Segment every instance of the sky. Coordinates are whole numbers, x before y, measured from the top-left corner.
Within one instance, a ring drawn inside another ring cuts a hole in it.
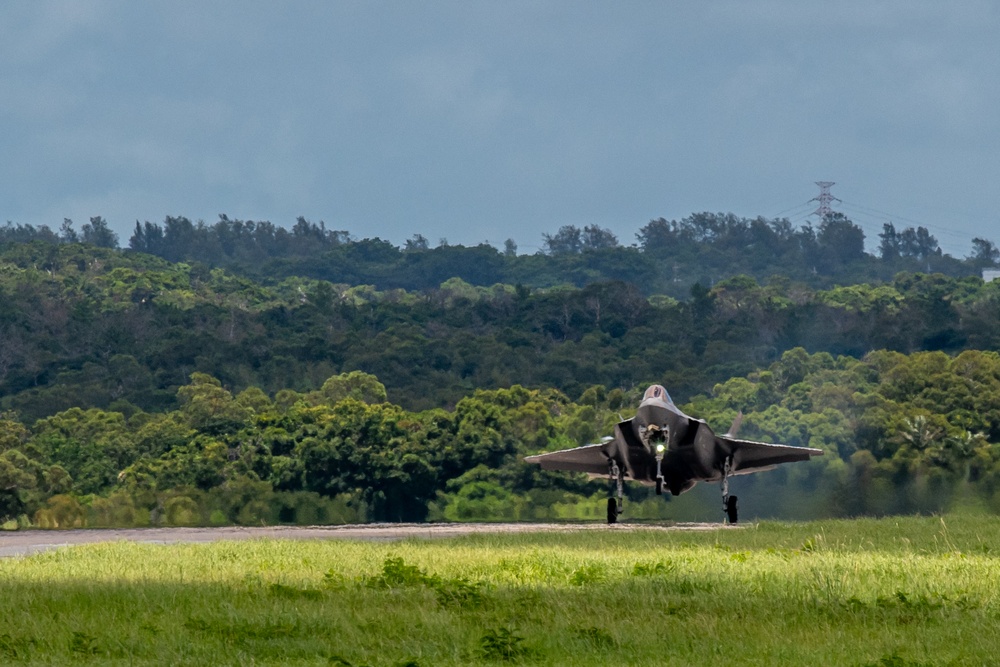
[[[706,0],[697,2],[445,1],[219,1],[35,1],[0,3],[0,221],[57,227],[68,217],[79,227],[93,216],[103,216],[126,244],[136,221],[162,222],[168,214],[214,223],[219,215],[291,226],[299,215],[360,238],[379,237],[400,244],[419,232],[435,245],[517,242],[520,252],[534,253],[562,224],[610,228],[626,246],[649,220],[709,211],[816,224],[816,181],[835,181],[833,207],[862,226],[873,249],[883,223],[928,227],[947,253],[969,255],[974,236],[1000,242],[1000,4],[989,0],[920,1]]]

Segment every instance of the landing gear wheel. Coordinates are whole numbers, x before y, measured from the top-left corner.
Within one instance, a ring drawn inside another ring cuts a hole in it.
[[[607,521],[608,525],[617,523],[618,515],[618,507],[617,502],[615,498],[609,498],[607,506]]]
[[[662,478],[657,478],[655,488],[656,495],[663,495],[663,482]]]
[[[738,509],[737,496],[728,496],[726,503],[726,507],[725,509],[727,516],[729,524],[736,524],[738,520]]]

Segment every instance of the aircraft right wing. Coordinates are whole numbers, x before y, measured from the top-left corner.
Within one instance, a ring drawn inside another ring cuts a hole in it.
[[[610,458],[604,452],[605,444],[599,443],[575,448],[546,453],[525,457],[526,462],[539,464],[545,470],[560,470],[584,472],[597,475],[608,475]]]

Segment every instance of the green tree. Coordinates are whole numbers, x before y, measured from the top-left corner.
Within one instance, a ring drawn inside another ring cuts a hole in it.
[[[0,523],[16,517],[29,509],[28,504],[29,494],[35,489],[37,482],[34,470],[38,464],[31,461],[16,449],[8,449],[0,453]]]
[[[45,460],[63,467],[73,479],[73,490],[82,494],[107,492],[116,483],[119,473],[137,459],[138,453],[134,446],[131,435],[122,414],[94,409],[84,411],[77,407],[36,422],[31,445],[41,453]]]
[[[817,233],[817,243],[828,270],[832,270],[836,266],[844,265],[854,261],[861,260],[864,256],[864,234],[862,229],[838,213],[826,217],[820,224]]]
[[[893,263],[900,257],[901,251],[901,241],[894,225],[890,222],[883,224],[883,230],[880,235],[879,256],[882,261],[888,263]]]
[[[105,220],[101,216],[91,217],[89,223],[82,226],[82,239],[83,243],[90,244],[98,247],[107,248],[118,248],[118,237],[116,233],[112,231]]]
[[[387,399],[386,389],[382,383],[373,375],[359,371],[353,371],[331,377],[325,381],[320,391],[321,396],[325,402],[331,405],[348,398],[370,404],[384,403]]]
[[[203,433],[217,435],[238,430],[246,425],[251,415],[251,409],[237,402],[229,391],[223,388],[219,380],[207,374],[197,372],[190,375],[191,383],[179,388],[177,394],[181,409],[190,427]]]
[[[555,256],[559,255],[574,254],[578,254],[583,250],[584,244],[581,230],[577,227],[573,225],[561,226],[556,234],[552,235],[543,232],[543,245],[547,254]]]
[[[1000,262],[1000,251],[992,241],[978,237],[973,239],[973,245],[971,254],[966,259],[978,270],[994,267]]]
[[[301,461],[303,488],[331,497],[343,494],[354,495],[369,506],[372,518],[384,520],[420,520],[426,515],[426,504],[436,494],[438,473],[420,446],[422,426],[419,421],[408,419],[401,409],[386,403],[369,405],[353,398],[344,398],[331,407],[314,407],[300,413],[306,420],[293,455]]]

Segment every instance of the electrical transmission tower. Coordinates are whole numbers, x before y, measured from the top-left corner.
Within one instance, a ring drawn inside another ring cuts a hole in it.
[[[835,197],[830,193],[830,189],[836,182],[820,181],[815,184],[820,187],[820,194],[809,201],[819,201],[819,207],[813,213],[813,215],[818,215],[821,220],[825,220],[827,216],[831,215],[833,211],[830,205],[833,201],[841,202],[841,200]]]

